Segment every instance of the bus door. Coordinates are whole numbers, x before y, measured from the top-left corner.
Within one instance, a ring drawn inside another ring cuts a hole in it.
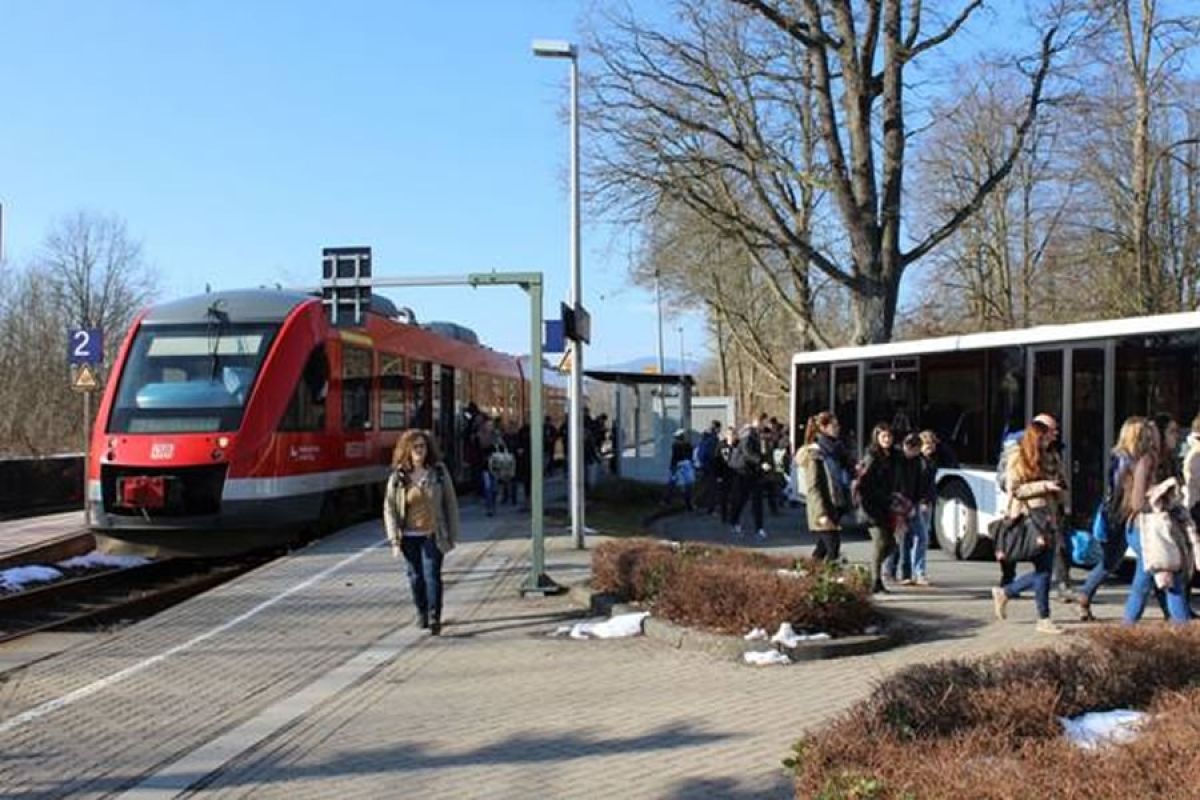
[[[841,432],[840,437],[847,453],[857,459],[863,454],[860,445],[862,440],[863,414],[860,387],[860,361],[847,364],[835,365],[833,377],[833,400],[832,409],[840,424]]]
[[[1028,418],[1044,412],[1054,414],[1059,421],[1064,461],[1068,473],[1072,513],[1069,522],[1076,529],[1090,526],[1090,518],[1104,494],[1108,457],[1115,433],[1113,421],[1113,351],[1110,343],[1095,343],[1032,349],[1029,390]]]

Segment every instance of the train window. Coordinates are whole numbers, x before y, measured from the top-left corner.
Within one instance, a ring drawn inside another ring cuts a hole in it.
[[[177,325],[143,326],[138,330],[123,368],[108,427],[110,432],[167,433],[232,431],[238,429],[264,357],[277,331],[276,326],[227,324],[217,326]]]
[[[408,381],[407,380],[405,360],[401,356],[380,352],[380,383],[381,429],[388,430],[404,429],[406,420],[405,393]]]
[[[348,346],[343,346],[342,393],[342,427],[346,430],[364,430],[371,428],[371,392],[372,354],[370,350]]]
[[[291,398],[278,427],[282,432],[318,431],[324,429],[329,375],[328,361],[324,345],[318,345],[311,354],[298,380]]]

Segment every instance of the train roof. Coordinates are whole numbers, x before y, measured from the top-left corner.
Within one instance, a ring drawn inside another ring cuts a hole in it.
[[[145,324],[175,324],[202,323],[208,320],[208,310],[217,304],[220,311],[228,315],[229,320],[234,323],[255,322],[281,322],[297,307],[316,298],[312,295],[301,292],[271,289],[247,289],[212,292],[184,298],[152,306],[141,321]]]

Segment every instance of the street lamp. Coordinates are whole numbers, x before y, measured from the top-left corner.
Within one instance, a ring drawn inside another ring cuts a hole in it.
[[[579,198],[578,68],[576,47],[568,41],[536,39],[532,44],[533,53],[539,57],[568,59],[570,63],[570,97],[571,101],[570,122],[570,251],[571,271],[569,305],[577,314],[582,310],[581,297],[580,221]],[[582,387],[583,361],[582,342],[574,337],[569,344],[571,371],[569,389],[569,501],[573,542],[578,549],[584,548],[584,489]]]

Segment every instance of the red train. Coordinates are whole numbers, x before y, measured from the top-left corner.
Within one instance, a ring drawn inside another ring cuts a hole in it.
[[[469,404],[507,421],[528,418],[529,382],[519,359],[481,346],[457,326],[423,327],[403,320],[389,301],[376,296],[361,328],[332,328],[318,296],[289,291],[248,290],[205,294],[152,307],[136,320],[122,345],[98,412],[88,466],[88,490],[94,530],[106,544],[159,552],[211,554],[241,551],[285,540],[312,526],[331,526],[352,511],[378,508],[393,446],[402,429],[417,427],[433,430],[456,473],[462,476],[462,433]],[[565,384],[546,380],[546,413],[557,419],[565,409]]]

